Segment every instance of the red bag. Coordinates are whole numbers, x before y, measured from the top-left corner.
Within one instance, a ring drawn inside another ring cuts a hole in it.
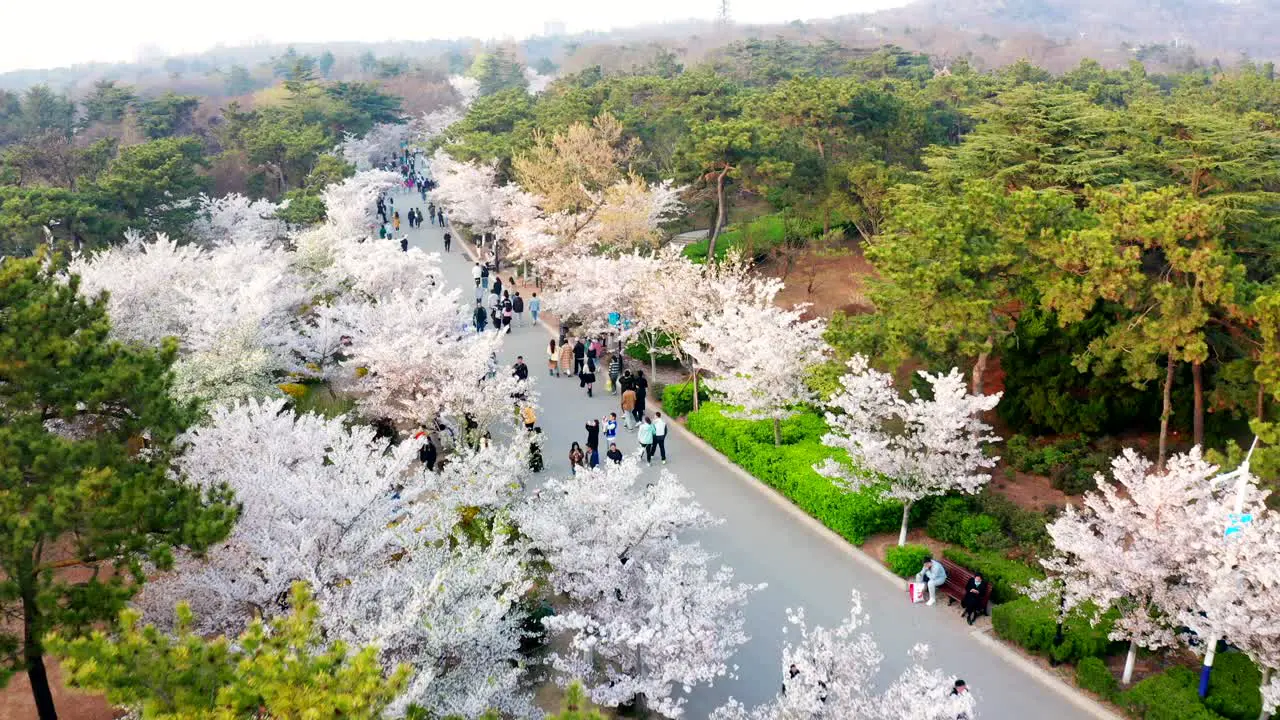
[[[910,582],[908,585],[908,594],[910,602],[915,603],[923,602],[926,588],[923,583]]]

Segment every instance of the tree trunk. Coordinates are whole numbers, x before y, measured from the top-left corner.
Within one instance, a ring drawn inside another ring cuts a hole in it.
[[[656,371],[656,358],[657,352],[656,348],[650,348],[649,352],[651,368],[651,381],[656,381],[657,374]]]
[[[971,389],[971,394],[980,395],[984,394],[984,380],[985,370],[989,360],[990,354],[990,350],[985,350],[977,356],[972,370]],[[993,342],[993,338],[988,337],[987,346],[990,347]]]
[[[1169,354],[1167,364],[1166,376],[1163,388],[1163,406],[1161,416],[1158,446],[1158,458],[1156,468],[1156,472],[1163,472],[1168,448],[1168,427],[1172,411],[1171,402],[1171,387],[1174,379],[1175,369],[1175,360],[1173,355]]]
[[[773,418],[773,429],[775,444],[775,446],[781,446],[781,421],[777,418]]]
[[[57,720],[57,714],[50,688],[46,670],[43,660],[43,649],[37,628],[38,627],[36,589],[30,582],[34,582],[34,577],[29,575],[30,581],[25,578],[20,581],[23,606],[24,635],[23,642],[25,663],[39,720]]]
[[[1261,684],[1264,687],[1269,684],[1272,675],[1272,671],[1269,667],[1263,670]],[[1264,708],[1260,714],[1259,720],[1270,720],[1272,712]]]
[[[1137,647],[1136,642],[1131,640],[1126,657],[1124,667],[1122,674],[1121,683],[1127,685],[1131,682],[1134,668],[1136,661]]]
[[[728,171],[727,167],[717,175],[716,183],[717,203],[717,215],[709,239],[707,262],[714,263],[715,247],[718,236],[723,229],[726,218],[726,212],[724,190],[725,177]]]
[[[1256,401],[1255,416],[1260,420],[1264,419],[1265,415],[1265,386],[1260,383],[1259,386]]]
[[[903,546],[906,544],[909,516],[909,512],[911,507],[911,503],[904,503],[904,507],[899,537],[898,542],[898,546]]]
[[[1194,403],[1193,408],[1193,443],[1203,449],[1204,435],[1204,395],[1201,363],[1192,362],[1192,371]]]
[[[692,376],[693,391],[692,406],[694,411],[699,410],[700,404],[699,399],[698,370],[695,364],[693,371],[693,378]]]

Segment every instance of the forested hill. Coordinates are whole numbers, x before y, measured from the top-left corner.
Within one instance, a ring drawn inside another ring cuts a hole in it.
[[[1256,59],[1276,59],[1280,54],[1280,1],[1267,0],[963,0],[922,0],[870,16],[871,24],[891,32],[906,28],[950,28],[987,37],[990,45],[1006,42],[1022,33],[1032,33],[1061,42],[1094,44],[1114,52],[1126,50],[1152,52],[1152,46],[1193,47],[1202,58],[1216,58],[1224,64],[1236,62],[1243,55]]]

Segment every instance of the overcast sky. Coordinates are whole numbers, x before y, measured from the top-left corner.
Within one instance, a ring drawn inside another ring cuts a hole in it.
[[[281,42],[411,40],[465,36],[487,39],[516,38],[541,33],[547,21],[563,22],[568,32],[716,16],[720,0],[534,0],[423,2],[351,2],[347,0],[223,0],[196,3],[167,0],[62,0],[48,3],[31,0],[0,0],[0,72],[17,69],[58,67],[89,61],[133,61],[148,48],[170,54],[198,52],[220,45],[239,45],[262,41]],[[905,0],[730,0],[731,15],[738,22],[759,23],[831,17],[905,4]]]

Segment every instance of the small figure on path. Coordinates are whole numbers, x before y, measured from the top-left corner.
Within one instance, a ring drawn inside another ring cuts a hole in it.
[[[399,232],[401,223],[399,211],[396,211],[393,216],[393,228],[395,232]]]
[[[489,287],[489,267],[485,264],[478,264],[480,268],[480,279],[483,287],[487,290]]]
[[[561,341],[560,358],[559,364],[561,373],[567,377],[571,375],[574,362],[573,348],[563,338]]]
[[[478,286],[482,284],[483,272],[480,262],[478,262],[473,265],[472,274],[473,278]],[[487,285],[483,286],[487,289]]]
[[[586,369],[579,375],[580,383],[580,388],[585,386],[587,393],[587,397],[593,397],[593,385],[595,381],[594,365],[594,361],[589,361],[590,368]]]
[[[638,370],[633,380],[632,385],[636,396],[634,415],[638,423],[645,410],[646,404],[648,381],[645,377],[643,370]]]
[[[665,446],[665,442],[668,430],[667,424],[664,419],[661,412],[656,412],[654,416],[655,440],[656,447],[660,453],[661,461],[663,465],[667,464],[667,456]]]
[[[437,449],[429,435],[425,431],[420,431],[414,437],[424,440],[424,444],[419,448],[419,459],[427,470],[432,472],[435,468],[437,457]]]
[[[569,451],[569,460],[572,473],[576,475],[577,468],[584,466],[584,454],[581,447],[578,442],[574,441]]]
[[[643,449],[645,459],[648,465],[652,466],[652,459],[654,451],[654,427],[649,417],[645,416],[639,426],[637,433],[637,440]]]
[[[524,326],[524,317],[525,303],[518,290],[511,299],[512,309],[518,326]]]
[[[573,359],[574,357],[573,373],[575,376],[580,375],[583,371],[585,363],[586,351],[586,347],[581,338],[577,338],[573,346]]]
[[[593,419],[585,424],[585,428],[587,432],[586,445],[589,456],[589,464],[592,469],[599,465],[599,446],[600,424],[598,420]]]
[[[559,351],[557,347],[556,341],[553,337],[549,342],[547,353],[548,366],[549,376],[555,377],[559,375],[558,369],[559,357]]]
[[[536,424],[536,412],[533,406],[528,403],[521,408],[521,418],[525,426],[526,430],[533,431]]]
[[[608,450],[605,456],[615,464],[621,464],[623,457],[622,453],[615,444],[611,442]]]
[[[487,315],[480,300],[477,299],[475,308],[473,311],[473,322],[477,331],[482,333],[485,329],[487,321]]]
[[[618,422],[616,413],[611,412],[605,421],[604,425],[605,435],[606,439],[612,442],[617,436]]]
[[[929,598],[926,604],[930,606],[934,605],[936,600],[936,589],[946,582],[946,571],[940,562],[928,556],[924,561],[922,569],[915,577],[915,583],[927,583]]]
[[[622,393],[620,400],[620,406],[623,413],[624,428],[631,429],[633,421],[637,422],[634,411],[636,399],[636,395],[633,388],[627,386]]]
[[[542,471],[544,467],[544,462],[541,450],[541,427],[534,427],[531,429],[533,436],[530,442],[529,465],[531,471],[536,473]]]
[[[538,313],[542,312],[542,299],[538,297],[538,293],[534,293],[533,296],[529,301],[529,314],[533,319],[533,324],[538,325]]]
[[[407,252],[409,243],[407,234],[400,239],[400,245],[402,252]]]
[[[448,231],[443,234],[443,243],[445,252],[450,252],[452,236]]]
[[[506,333],[510,333],[514,310],[512,300],[508,297],[504,297],[501,304],[502,308],[503,323]]]
[[[523,381],[527,380],[529,375],[528,367],[524,361],[522,356],[518,356],[513,367],[513,374],[518,380]]]
[[[433,202],[428,204],[428,216],[433,227],[436,223],[436,218],[435,216],[436,210],[435,206]]]
[[[623,365],[620,353],[615,353],[610,356],[608,368],[609,385],[607,389],[616,396],[619,392],[618,384],[622,371]]]

